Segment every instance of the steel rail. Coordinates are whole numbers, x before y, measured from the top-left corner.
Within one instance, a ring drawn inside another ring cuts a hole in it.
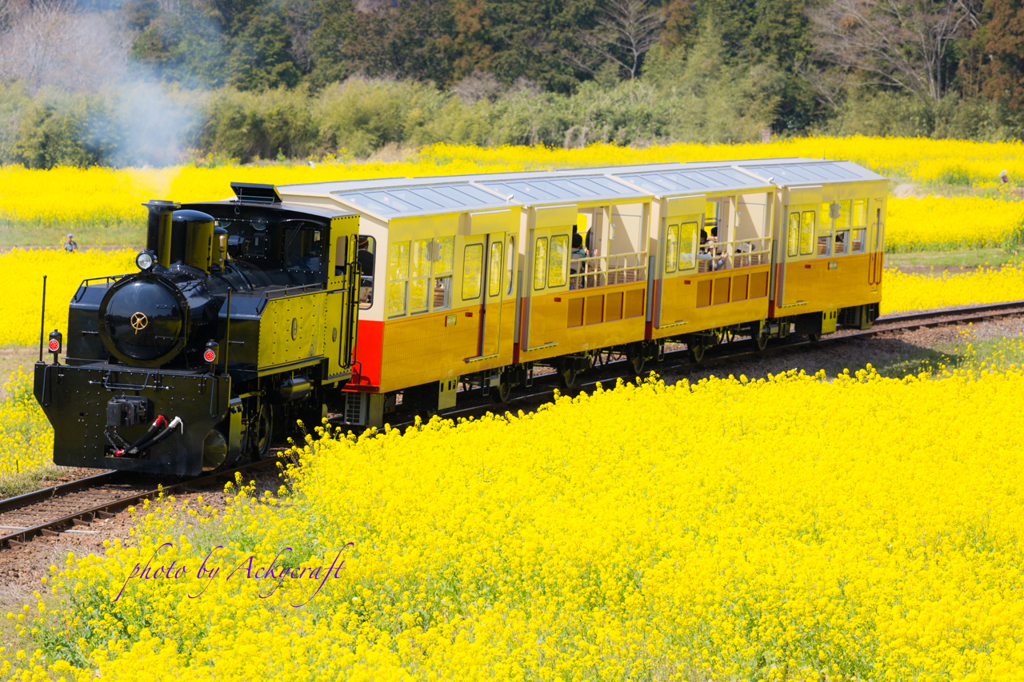
[[[6,499],[0,500],[0,514],[65,495],[72,492],[76,492],[115,480],[120,472],[114,471],[105,471],[101,473],[52,486]]]
[[[188,487],[199,487],[234,477],[237,472],[266,468],[276,465],[277,457],[244,464],[235,468],[155,487],[146,486],[141,490],[113,500],[106,501],[69,513],[65,513],[56,518],[0,536],[0,548],[21,546],[39,535],[55,536],[72,526],[87,525],[96,518],[110,518],[117,512],[142,501]],[[55,499],[53,491],[61,486],[55,486],[4,501],[6,511],[25,509],[33,504]],[[123,472],[108,472],[70,483],[82,483],[74,492],[110,485],[110,475]],[[27,503],[12,507],[16,501],[28,499]],[[63,492],[67,495],[68,489],[64,487]]]

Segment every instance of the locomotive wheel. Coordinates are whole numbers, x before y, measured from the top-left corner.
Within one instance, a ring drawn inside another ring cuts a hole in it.
[[[273,433],[273,408],[268,402],[262,401],[259,412],[249,424],[249,429],[254,429],[251,435],[247,434],[247,445],[252,461],[264,459],[269,450]]]
[[[758,351],[764,351],[766,348],[768,343],[768,339],[767,335],[763,334],[757,334],[751,337]]]
[[[822,336],[821,332],[816,332],[814,333],[810,333],[807,335],[809,340],[812,344],[817,344],[820,340]]]
[[[492,400],[496,403],[504,403],[508,401],[511,396],[513,386],[508,372],[503,372],[500,374],[498,386],[492,388],[491,394]]]

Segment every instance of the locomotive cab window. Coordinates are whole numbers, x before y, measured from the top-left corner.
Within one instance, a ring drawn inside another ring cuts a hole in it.
[[[227,270],[233,269],[242,273],[250,286],[288,286],[298,284],[311,284],[324,281],[327,275],[325,262],[329,253],[327,245],[323,238],[327,226],[304,220],[287,220],[276,222],[261,220],[218,220],[215,226],[227,230]],[[172,243],[171,263],[181,262],[180,258],[176,259]]]
[[[308,273],[309,272],[320,272],[322,251],[321,230],[302,227],[285,227],[282,231],[282,263],[286,270]]]

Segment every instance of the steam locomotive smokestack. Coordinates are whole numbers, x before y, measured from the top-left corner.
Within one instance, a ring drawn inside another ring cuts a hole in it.
[[[180,208],[180,204],[171,201],[153,200],[143,205],[149,209],[147,232],[147,250],[157,254],[158,264],[166,268],[170,265],[171,220],[173,211]]]

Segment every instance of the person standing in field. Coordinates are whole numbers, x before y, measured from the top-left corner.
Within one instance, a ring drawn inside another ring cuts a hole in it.
[[[76,252],[78,247],[77,243],[73,239],[73,234],[69,233],[62,243],[62,246],[64,250],[70,253]]]

